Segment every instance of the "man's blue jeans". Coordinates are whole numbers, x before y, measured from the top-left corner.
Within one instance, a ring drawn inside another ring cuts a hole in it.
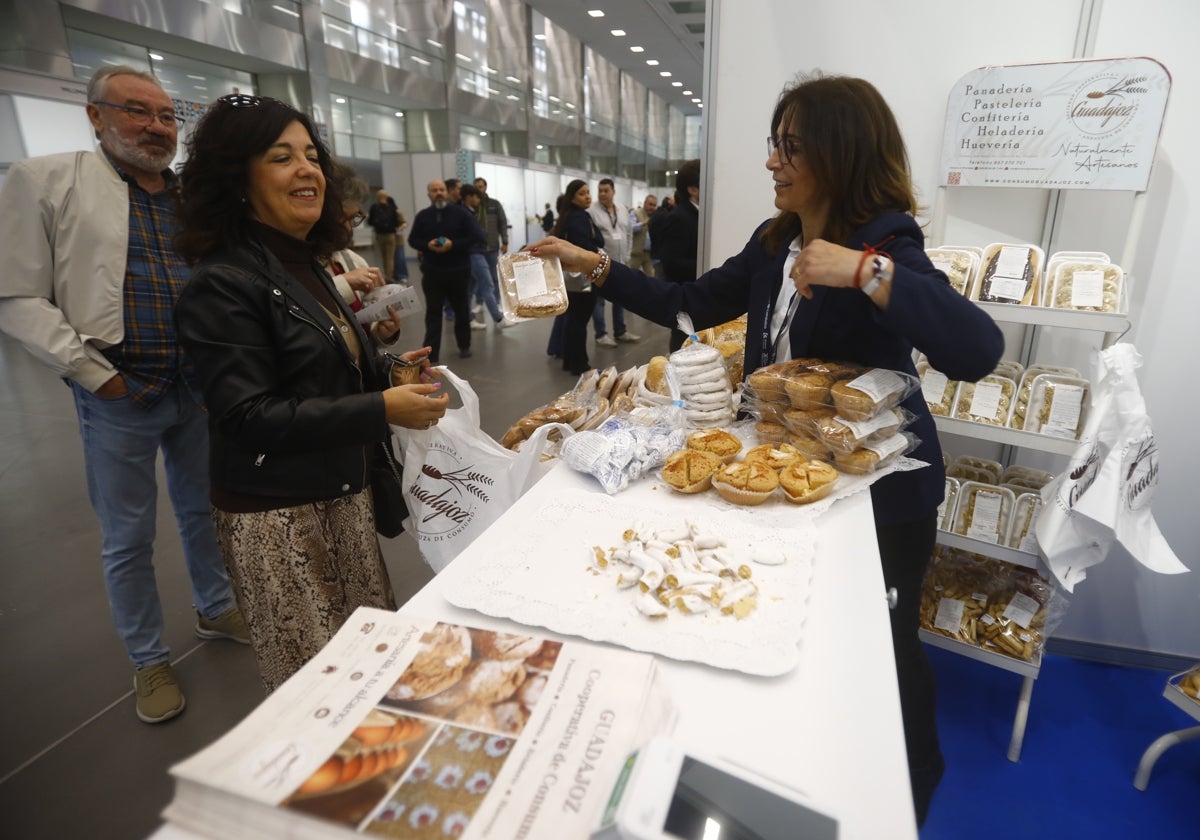
[[[499,305],[493,286],[488,264],[484,253],[474,252],[470,255],[471,273],[471,303],[472,307],[477,303],[485,306],[493,321],[498,322],[503,319],[503,312]]]
[[[101,525],[103,573],[115,627],[135,667],[141,668],[169,660],[170,651],[162,641],[163,619],[152,562],[157,500],[156,465],[158,450],[162,449],[169,493],[177,520],[195,606],[206,618],[214,618],[235,604],[214,532],[209,501],[208,438],[206,414],[183,383],[177,381],[151,409],[140,408],[129,396],[103,400],[72,381],[82,440],[89,497]]]
[[[598,339],[607,334],[605,311],[605,305],[607,301],[603,298],[597,296],[593,317],[594,336]],[[614,302],[612,306],[613,320],[613,333],[614,337],[622,335],[626,332],[625,313],[624,307]]]

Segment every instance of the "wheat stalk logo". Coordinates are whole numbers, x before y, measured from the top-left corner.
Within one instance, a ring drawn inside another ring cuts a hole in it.
[[[489,497],[480,484],[489,486],[494,483],[491,477],[483,473],[472,471],[470,467],[464,467],[451,472],[443,472],[429,464],[424,464],[421,469],[422,474],[432,479],[446,481],[460,493],[465,492],[477,497],[484,502],[489,502]]]

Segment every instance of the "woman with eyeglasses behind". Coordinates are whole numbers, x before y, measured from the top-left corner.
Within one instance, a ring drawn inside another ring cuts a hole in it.
[[[849,361],[915,374],[912,349],[926,353],[932,366],[954,380],[976,381],[993,370],[1004,349],[1003,336],[988,315],[953,289],[926,256],[904,142],[891,109],[870,82],[848,77],[817,77],[783,90],[771,120],[766,167],[771,173],[777,215],[758,226],[740,253],[688,284],[670,283],[614,263],[607,267],[600,255],[551,238],[529,247],[534,254],[560,257],[564,271],[595,272],[598,294],[664,326],[674,326],[677,312],[689,313],[697,330],[715,326],[748,312],[745,357],[746,375],[768,364],[807,357]],[[910,429],[922,442],[911,456],[928,464],[924,469],[887,475],[871,486],[876,532],[885,586],[897,590],[899,600],[890,617],[916,816],[921,824],[944,768],[936,731],[934,674],[918,637],[920,588],[936,539],[936,512],[944,493],[943,461],[934,423],[920,391],[902,404],[917,417]]]
[[[335,287],[348,306],[357,313],[363,306],[363,297],[374,289],[382,286],[385,282],[382,269],[370,266],[348,243],[347,246],[335,252],[326,260],[320,260],[332,277]],[[362,208],[369,195],[369,188],[350,166],[335,160],[333,174],[330,180],[336,181],[342,194],[342,220],[352,244],[354,229],[362,224],[367,217]],[[370,329],[373,336],[381,345],[390,345],[398,337],[401,325],[399,315],[389,308],[392,318],[372,323]]]
[[[426,366],[429,348],[404,354],[398,370],[410,384],[398,385],[375,346],[381,330],[363,331],[322,265],[350,242],[341,177],[308,117],[280,101],[237,94],[218,99],[195,128],[181,177],[180,224],[175,245],[194,268],[174,310],[181,343],[196,365],[209,415],[211,498],[219,543],[250,633],[264,684],[272,691],[320,650],[358,605],[395,609],[395,601],[376,533],[369,478],[375,459],[384,459],[391,424],[425,429],[444,415],[449,397],[436,394],[438,383],[414,381]]]

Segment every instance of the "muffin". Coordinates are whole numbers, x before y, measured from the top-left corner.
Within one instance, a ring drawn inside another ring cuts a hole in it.
[[[821,460],[829,460],[832,456],[832,451],[820,438],[813,434],[805,432],[798,432],[788,435],[787,442],[808,459]]]
[[[672,453],[666,460],[661,472],[662,479],[675,490],[682,493],[697,493],[710,488],[713,475],[722,465],[722,459],[714,453],[691,449],[684,449]]]
[[[813,409],[832,405],[830,394],[830,390],[835,381],[833,377],[823,372],[808,371],[795,373],[785,381],[784,387],[787,397],[793,407],[801,409]]]
[[[755,432],[759,441],[769,443],[780,443],[787,442],[789,436],[788,429],[780,423],[767,420],[761,420],[755,424]]]
[[[813,434],[821,422],[836,415],[831,407],[821,407],[819,408],[788,408],[782,412],[781,422],[790,432],[798,434]]]
[[[742,505],[759,505],[768,498],[779,485],[779,475],[760,459],[733,463],[722,467],[712,478],[712,485],[723,498],[732,503]]]
[[[686,443],[687,448],[710,453],[718,456],[725,463],[731,462],[742,448],[742,442],[733,434],[723,429],[709,429],[692,432],[688,437]]]
[[[760,460],[764,462],[774,470],[780,470],[796,462],[802,462],[806,460],[804,455],[789,443],[779,443],[775,444],[764,444],[751,448],[745,455],[743,460],[747,462],[754,460]]]
[[[823,461],[814,460],[805,462],[795,462],[784,468],[778,477],[785,497],[791,502],[799,504],[811,503],[826,497],[833,489],[839,476],[837,470]]]

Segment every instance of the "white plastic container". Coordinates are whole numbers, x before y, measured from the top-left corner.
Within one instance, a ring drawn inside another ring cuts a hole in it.
[[[1015,495],[1008,489],[974,482],[964,482],[960,488],[953,529],[955,533],[996,544],[1003,544],[1009,532],[1011,515],[1015,502]]]
[[[1042,271],[1045,261],[1044,252],[1036,245],[1004,243],[992,243],[985,248],[970,298],[977,301],[1021,305],[1039,306],[1041,297]]]
[[[1077,439],[1086,419],[1089,400],[1090,385],[1086,379],[1050,374],[1039,374],[1032,382],[1030,401],[1023,425],[1024,430],[1067,439]]]
[[[929,248],[925,252],[935,267],[946,275],[953,289],[965,296],[969,291],[972,282],[977,273],[982,256],[982,250],[975,247],[945,246],[937,248]]]
[[[959,386],[954,416],[958,419],[1000,426],[1007,425],[1017,393],[1017,384],[1011,379],[993,374],[985,377],[976,383],[964,382]]]

